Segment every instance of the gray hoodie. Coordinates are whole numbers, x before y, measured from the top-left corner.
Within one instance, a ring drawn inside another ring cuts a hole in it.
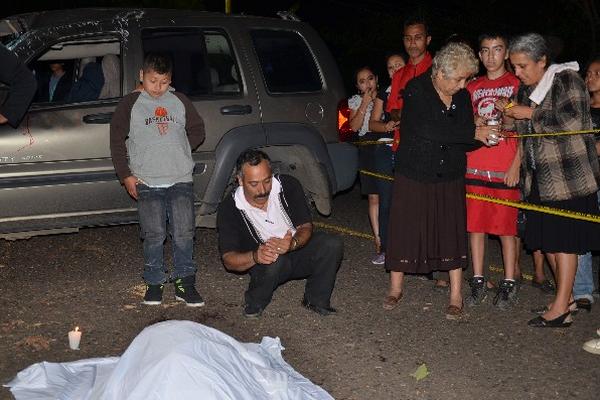
[[[128,176],[134,175],[149,186],[167,186],[181,182],[191,182],[194,165],[190,151],[204,141],[204,124],[193,105],[185,95],[170,90],[157,99],[144,92],[131,94],[124,97],[118,105],[111,122],[111,153],[117,173],[121,181]]]

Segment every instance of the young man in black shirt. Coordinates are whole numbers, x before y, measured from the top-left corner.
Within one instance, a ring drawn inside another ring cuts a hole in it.
[[[257,318],[271,301],[273,293],[278,286],[290,280],[307,279],[302,306],[324,316],[337,312],[330,305],[330,299],[335,283],[336,275],[343,256],[343,243],[339,237],[320,232],[314,232],[311,217],[302,186],[295,178],[285,175],[273,176],[269,157],[263,151],[249,150],[240,155],[235,166],[239,186],[227,196],[219,206],[217,222],[220,251],[224,265],[228,270],[240,272],[249,271],[250,283],[245,295],[244,315],[249,318]]]

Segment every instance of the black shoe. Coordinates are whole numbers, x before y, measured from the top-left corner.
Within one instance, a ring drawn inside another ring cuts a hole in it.
[[[155,285],[148,285],[144,296],[143,303],[147,305],[159,305],[162,303],[162,299],[164,286],[163,284],[159,284]]]
[[[515,305],[518,301],[517,295],[518,287],[515,281],[508,280],[504,280],[500,281],[496,296],[493,301],[493,304],[501,310],[505,310]]]
[[[303,307],[308,308],[307,309],[317,313],[322,316],[327,316],[333,314],[334,314],[338,311],[336,309],[329,306],[323,307],[315,305],[310,303],[305,299],[303,299],[301,303]]]
[[[571,312],[567,310],[567,312],[563,314],[552,320],[546,320],[541,315],[528,321],[528,325],[532,327],[553,328],[564,328],[569,327],[572,323],[572,321],[565,321],[570,316]]]
[[[257,306],[253,306],[249,304],[246,304],[244,308],[244,316],[249,319],[255,319],[259,318],[262,314],[263,310],[263,308]]]
[[[465,300],[466,304],[471,307],[479,305],[484,301],[487,296],[487,288],[485,280],[483,277],[474,277],[469,281],[469,285],[471,289],[471,293]]]
[[[576,299],[575,302],[576,304],[578,309],[583,309],[587,311],[588,313],[591,312],[592,304],[592,303],[588,298],[579,298],[581,299]]]
[[[185,277],[181,278],[176,278],[174,283],[175,289],[175,296],[176,300],[185,302],[187,306],[194,307],[200,307],[205,305],[205,304],[203,299],[194,286],[195,282],[195,275]]]
[[[554,285],[550,280],[546,279],[545,280],[541,282],[537,282],[534,277],[531,283],[532,286],[539,289],[543,292],[547,294],[554,294],[555,290],[555,286]]]

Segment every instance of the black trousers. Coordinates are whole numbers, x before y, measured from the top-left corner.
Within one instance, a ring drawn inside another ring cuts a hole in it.
[[[393,185],[392,181],[380,178],[377,178],[376,185],[379,196],[378,223],[379,221],[379,234],[381,242],[381,251],[386,252],[388,233],[388,227]],[[375,173],[394,177],[393,152],[390,146],[386,145],[375,145]]]
[[[330,307],[330,299],[335,283],[337,272],[343,256],[343,242],[340,237],[319,231],[314,233],[308,243],[301,249],[279,256],[276,262],[267,265],[263,264],[257,264],[250,269],[250,283],[245,295],[246,304],[263,309],[270,303],[274,291],[281,285],[291,280],[306,279],[304,299],[311,304],[323,307]]]

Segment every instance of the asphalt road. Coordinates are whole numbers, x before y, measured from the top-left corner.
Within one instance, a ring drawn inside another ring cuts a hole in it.
[[[580,312],[569,329],[534,329],[527,326],[526,321],[534,316],[528,310],[552,299],[525,283],[520,292],[520,302],[513,310],[501,312],[488,303],[469,311],[461,321],[445,320],[446,295],[433,291],[431,282],[414,278],[408,279],[402,304],[393,311],[382,310],[381,303],[386,292],[388,276],[381,267],[372,265],[373,244],[363,238],[344,235],[345,253],[332,302],[339,311],[335,316],[321,317],[300,307],[304,282],[292,282],[279,288],[271,304],[259,320],[247,320],[242,317],[243,292],[247,284],[247,276],[227,273],[218,259],[215,230],[198,229],[195,255],[200,266],[196,282],[207,303],[202,309],[191,309],[174,302],[172,287],[166,289],[164,305],[152,307],[139,304],[144,288],[141,281],[142,256],[136,226],[85,229],[77,234],[40,237],[14,242],[0,241],[0,381],[4,383],[26,366],[42,360],[60,362],[83,358],[119,355],[145,326],[165,319],[189,319],[217,328],[241,341],[258,342],[262,336],[279,336],[285,349],[283,356],[295,369],[330,392],[337,399],[600,399],[600,357],[581,350],[583,342],[593,337],[600,326],[600,305],[589,313]],[[356,189],[336,197],[332,217],[315,220],[368,233],[367,204]],[[78,324],[84,332],[80,352],[68,350],[67,332]],[[500,266],[499,243],[490,239],[486,265]],[[411,375],[424,363],[430,375],[419,381]],[[521,263],[525,274],[533,271],[530,256],[523,253]],[[0,398],[12,398],[6,389],[0,389]],[[494,267],[492,278],[500,276]]]

